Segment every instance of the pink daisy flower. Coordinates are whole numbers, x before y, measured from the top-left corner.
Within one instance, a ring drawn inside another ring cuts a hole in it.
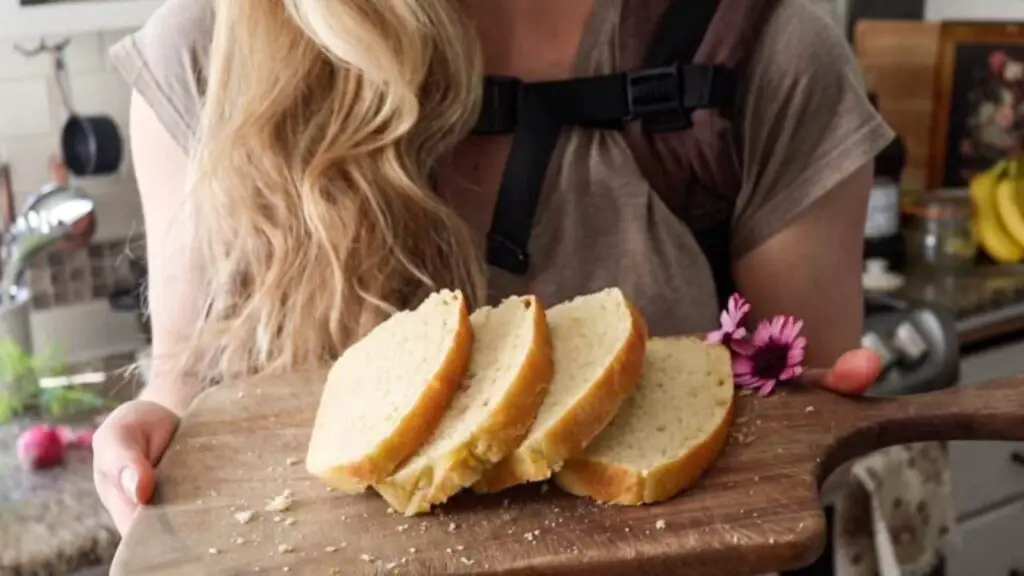
[[[804,323],[792,316],[780,315],[769,321],[761,321],[750,341],[732,340],[731,345],[733,352],[733,371],[736,384],[742,387],[755,390],[762,396],[768,396],[778,383],[791,380],[803,373],[803,362],[805,358],[806,338],[799,335]]]
[[[742,325],[743,320],[750,310],[752,305],[738,294],[734,294],[729,298],[726,310],[722,311],[720,318],[721,328],[708,334],[706,340],[707,344],[721,344],[728,347],[733,341],[746,337],[746,330]]]

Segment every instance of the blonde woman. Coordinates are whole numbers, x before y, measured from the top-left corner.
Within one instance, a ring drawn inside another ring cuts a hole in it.
[[[513,136],[470,134],[480,112],[483,76],[510,76],[533,82],[615,71],[624,0],[168,0],[146,26],[114,47],[112,57],[133,88],[130,135],[146,224],[154,353],[150,384],[140,397],[113,412],[95,436],[95,478],[100,496],[122,532],[154,489],[153,469],[174,433],[178,419],[202,387],[240,375],[324,365],[393,310],[410,306],[439,286],[460,287],[478,303],[528,291],[552,302],[618,284],[648,317],[654,334],[706,332],[716,328],[719,305],[709,263],[687,227],[659,201],[641,172],[621,130],[566,129],[551,157],[530,239],[532,261],[525,275],[486,265],[483,250]],[[810,370],[803,380],[851,394],[861,391],[877,376],[877,358],[857,348],[862,329],[862,232],[874,156],[892,137],[865,97],[849,48],[830,22],[807,0],[780,0],[759,27],[736,103],[736,157],[741,180],[734,211],[729,261],[737,287],[753,303],[752,321],[784,312],[804,319]]]

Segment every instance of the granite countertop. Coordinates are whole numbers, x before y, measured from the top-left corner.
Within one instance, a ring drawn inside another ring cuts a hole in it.
[[[17,436],[25,429],[40,422],[32,419],[20,419],[0,426],[0,573],[5,576],[30,575],[57,576],[74,573],[81,569],[108,564],[113,557],[119,538],[112,521],[100,502],[93,485],[91,451],[79,449],[69,450],[63,466],[33,473],[22,470],[16,458],[15,443]],[[117,400],[124,400],[133,396],[138,386],[137,379],[120,371],[135,360],[132,354],[71,366],[68,373],[76,374],[100,371],[108,374],[107,381],[99,386],[103,393]],[[93,425],[92,417],[68,425]]]
[[[895,295],[943,305],[955,316],[957,332],[962,345],[969,345],[989,339],[1024,333],[1024,265],[1018,266],[998,266],[978,267],[954,273],[916,270],[906,273],[906,283]]]

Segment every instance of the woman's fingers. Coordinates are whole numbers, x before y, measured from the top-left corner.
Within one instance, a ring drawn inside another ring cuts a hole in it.
[[[106,426],[98,430],[93,442],[94,458],[94,481],[101,500],[110,513],[119,532],[123,534],[131,523],[140,504],[148,502],[152,496],[154,488],[154,471],[145,453],[146,442],[142,434],[131,426]]]
[[[867,391],[878,379],[882,370],[882,362],[875,351],[863,348],[850,351],[842,355],[830,369],[807,369],[799,379],[804,384],[823,388],[843,395],[860,395]]]

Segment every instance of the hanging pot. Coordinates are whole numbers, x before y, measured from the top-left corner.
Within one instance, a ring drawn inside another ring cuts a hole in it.
[[[120,168],[123,152],[122,139],[117,125],[111,117],[99,115],[95,116],[80,116],[72,113],[63,127],[61,138],[62,151],[66,164],[72,173],[79,176],[107,175],[115,172]]]
[[[77,113],[72,103],[68,74],[63,53],[66,43],[54,48],[54,81],[62,104],[68,115],[61,133],[61,149],[64,161],[69,170],[77,176],[90,176],[111,174],[119,169],[123,153],[122,139],[117,125],[111,117],[103,115],[86,116]]]

